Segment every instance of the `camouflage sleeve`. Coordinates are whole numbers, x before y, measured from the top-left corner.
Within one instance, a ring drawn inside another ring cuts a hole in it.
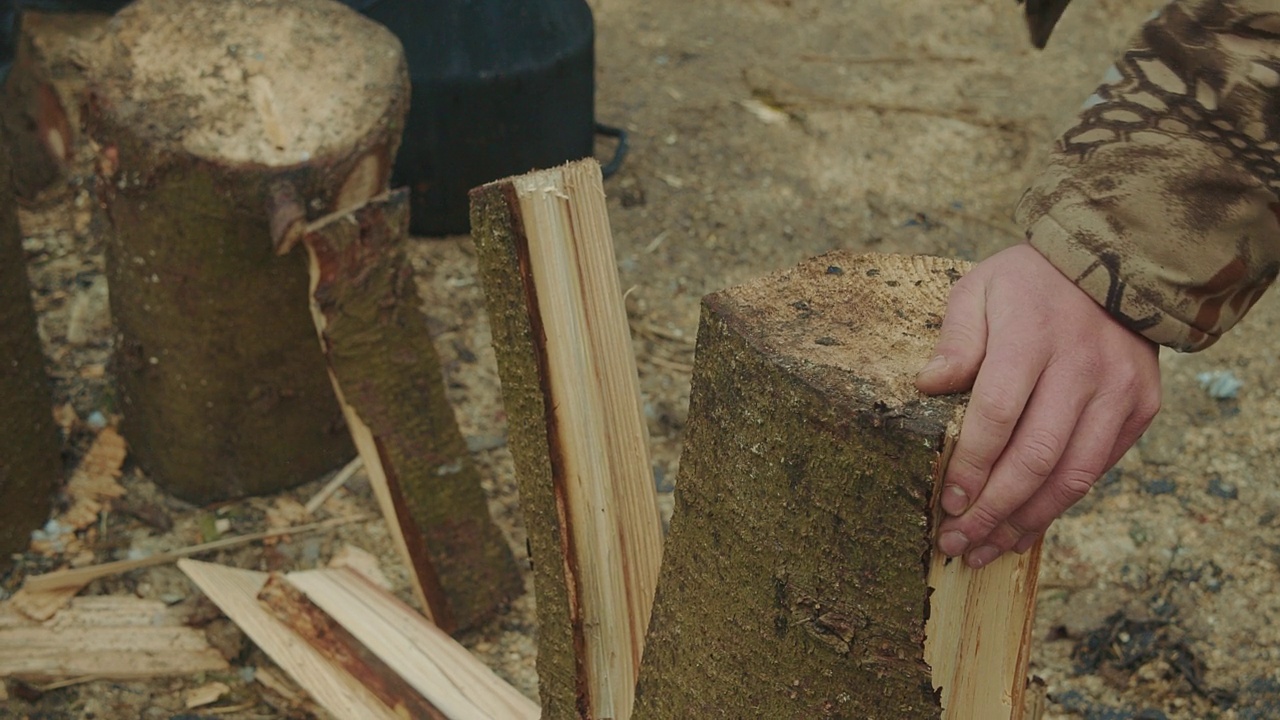
[[[1058,141],[1048,165],[1019,203],[1018,220],[1026,227],[1029,242],[1119,320],[1155,342],[1188,352],[1208,347],[1243,316],[1280,272],[1280,43],[1280,0],[1184,0],[1172,3],[1150,21],[1086,103],[1077,124]]]

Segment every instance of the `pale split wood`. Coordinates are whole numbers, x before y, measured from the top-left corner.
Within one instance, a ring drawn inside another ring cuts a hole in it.
[[[277,574],[273,574],[258,595],[258,600],[273,616],[327,659],[335,668],[344,671],[373,694],[397,715],[418,720],[451,720],[419,693],[389,666],[294,586]]]
[[[345,672],[335,667],[322,655],[271,615],[256,598],[269,577],[266,573],[242,570],[191,560],[180,560],[178,566],[239,628],[323,707],[337,718],[359,718],[363,720],[401,720],[366,688]]]
[[[284,578],[398,674],[434,706],[452,720],[536,720],[541,709],[496,675],[456,641],[399,600],[358,573],[347,568],[339,568],[288,573]]]
[[[571,559],[577,598],[590,707],[594,717],[622,719],[630,718],[643,644],[661,560],[661,528],[648,449],[648,437],[639,397],[638,375],[617,270],[598,163],[588,160],[512,179],[522,217],[545,342],[547,383],[564,464],[561,471],[567,505],[564,511],[577,557]]]
[[[949,558],[935,550],[929,563],[930,609],[924,649],[925,659],[932,669],[932,683],[941,693],[944,720],[1023,720],[1025,711],[1025,694],[1042,543],[1038,543],[1024,554],[1009,553],[979,571],[968,567],[962,560]],[[938,464],[938,488],[956,440],[963,414],[962,408],[948,428],[945,445]]]
[[[218,651],[210,646],[203,632],[185,626],[181,617],[167,609],[162,602],[131,597],[102,596],[76,599],[69,608],[53,619],[43,622],[31,621],[8,602],[0,606],[0,677],[17,676],[28,678],[69,678],[87,676],[104,679],[134,679],[168,675],[183,675],[227,670],[228,666]]]

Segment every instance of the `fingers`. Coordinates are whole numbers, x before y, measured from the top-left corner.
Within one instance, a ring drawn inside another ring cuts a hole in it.
[[[977,377],[959,437],[945,476],[941,500],[943,508],[949,515],[959,515],[965,512],[982,491],[994,466],[1005,450],[1047,361],[1047,351],[1041,347],[1027,347],[1017,342],[993,342],[987,353]],[[959,538],[951,538],[943,551],[948,551],[959,544]],[[1017,338],[1019,333],[1010,333],[1001,339]]]
[[[993,546],[990,536],[997,528],[1013,533],[1006,520],[1023,506],[1058,469],[1064,453],[1076,430],[1078,420],[1090,396],[1071,391],[1076,379],[1064,374],[1048,374],[1034,391],[1006,445],[977,450],[994,454],[958,465],[959,446],[953,457],[944,488],[944,510],[951,512],[945,501],[957,499],[961,488],[973,502],[941,524],[939,548],[950,554],[968,553],[970,563],[984,565],[1015,544],[1023,532],[1000,538],[1006,541]],[[964,428],[991,435],[992,430],[970,420],[974,408],[972,402]]]
[[[987,341],[985,286],[978,278],[963,278],[952,288],[946,313],[932,359],[920,372],[916,380],[917,389],[926,394],[943,394],[963,391],[970,387],[984,358]]]
[[[1002,553],[1011,549],[1019,553],[1028,551],[1054,520],[1077,502],[1089,491],[1100,476],[1112,467],[1146,429],[1159,409],[1159,384],[1153,388],[1142,388],[1134,391],[1132,413],[1118,414],[1114,412],[1115,397],[1108,395],[1095,396],[1083,411],[1068,445],[1053,472],[1025,503],[1014,512],[983,541],[983,547],[972,552],[966,559],[971,566],[978,567],[988,564]]]

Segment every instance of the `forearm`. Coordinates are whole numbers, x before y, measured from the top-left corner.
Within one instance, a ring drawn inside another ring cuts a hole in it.
[[[1147,25],[1081,113],[1078,123],[1060,139],[1045,171],[1025,194],[1017,212],[1032,245],[1120,321],[1154,341],[1185,351],[1205,348],[1239,320],[1275,278],[1280,266],[1280,225],[1276,217],[1280,179],[1280,1],[1193,0],[1173,3]]]

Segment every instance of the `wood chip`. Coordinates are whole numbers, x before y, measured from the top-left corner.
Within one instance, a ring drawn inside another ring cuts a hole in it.
[[[347,568],[355,572],[384,590],[391,591],[394,587],[383,571],[376,556],[356,546],[349,544],[344,544],[328,563],[328,568]]]
[[[219,682],[212,682],[191,690],[186,695],[186,708],[191,709],[211,704],[217,701],[230,691],[229,685]]]

